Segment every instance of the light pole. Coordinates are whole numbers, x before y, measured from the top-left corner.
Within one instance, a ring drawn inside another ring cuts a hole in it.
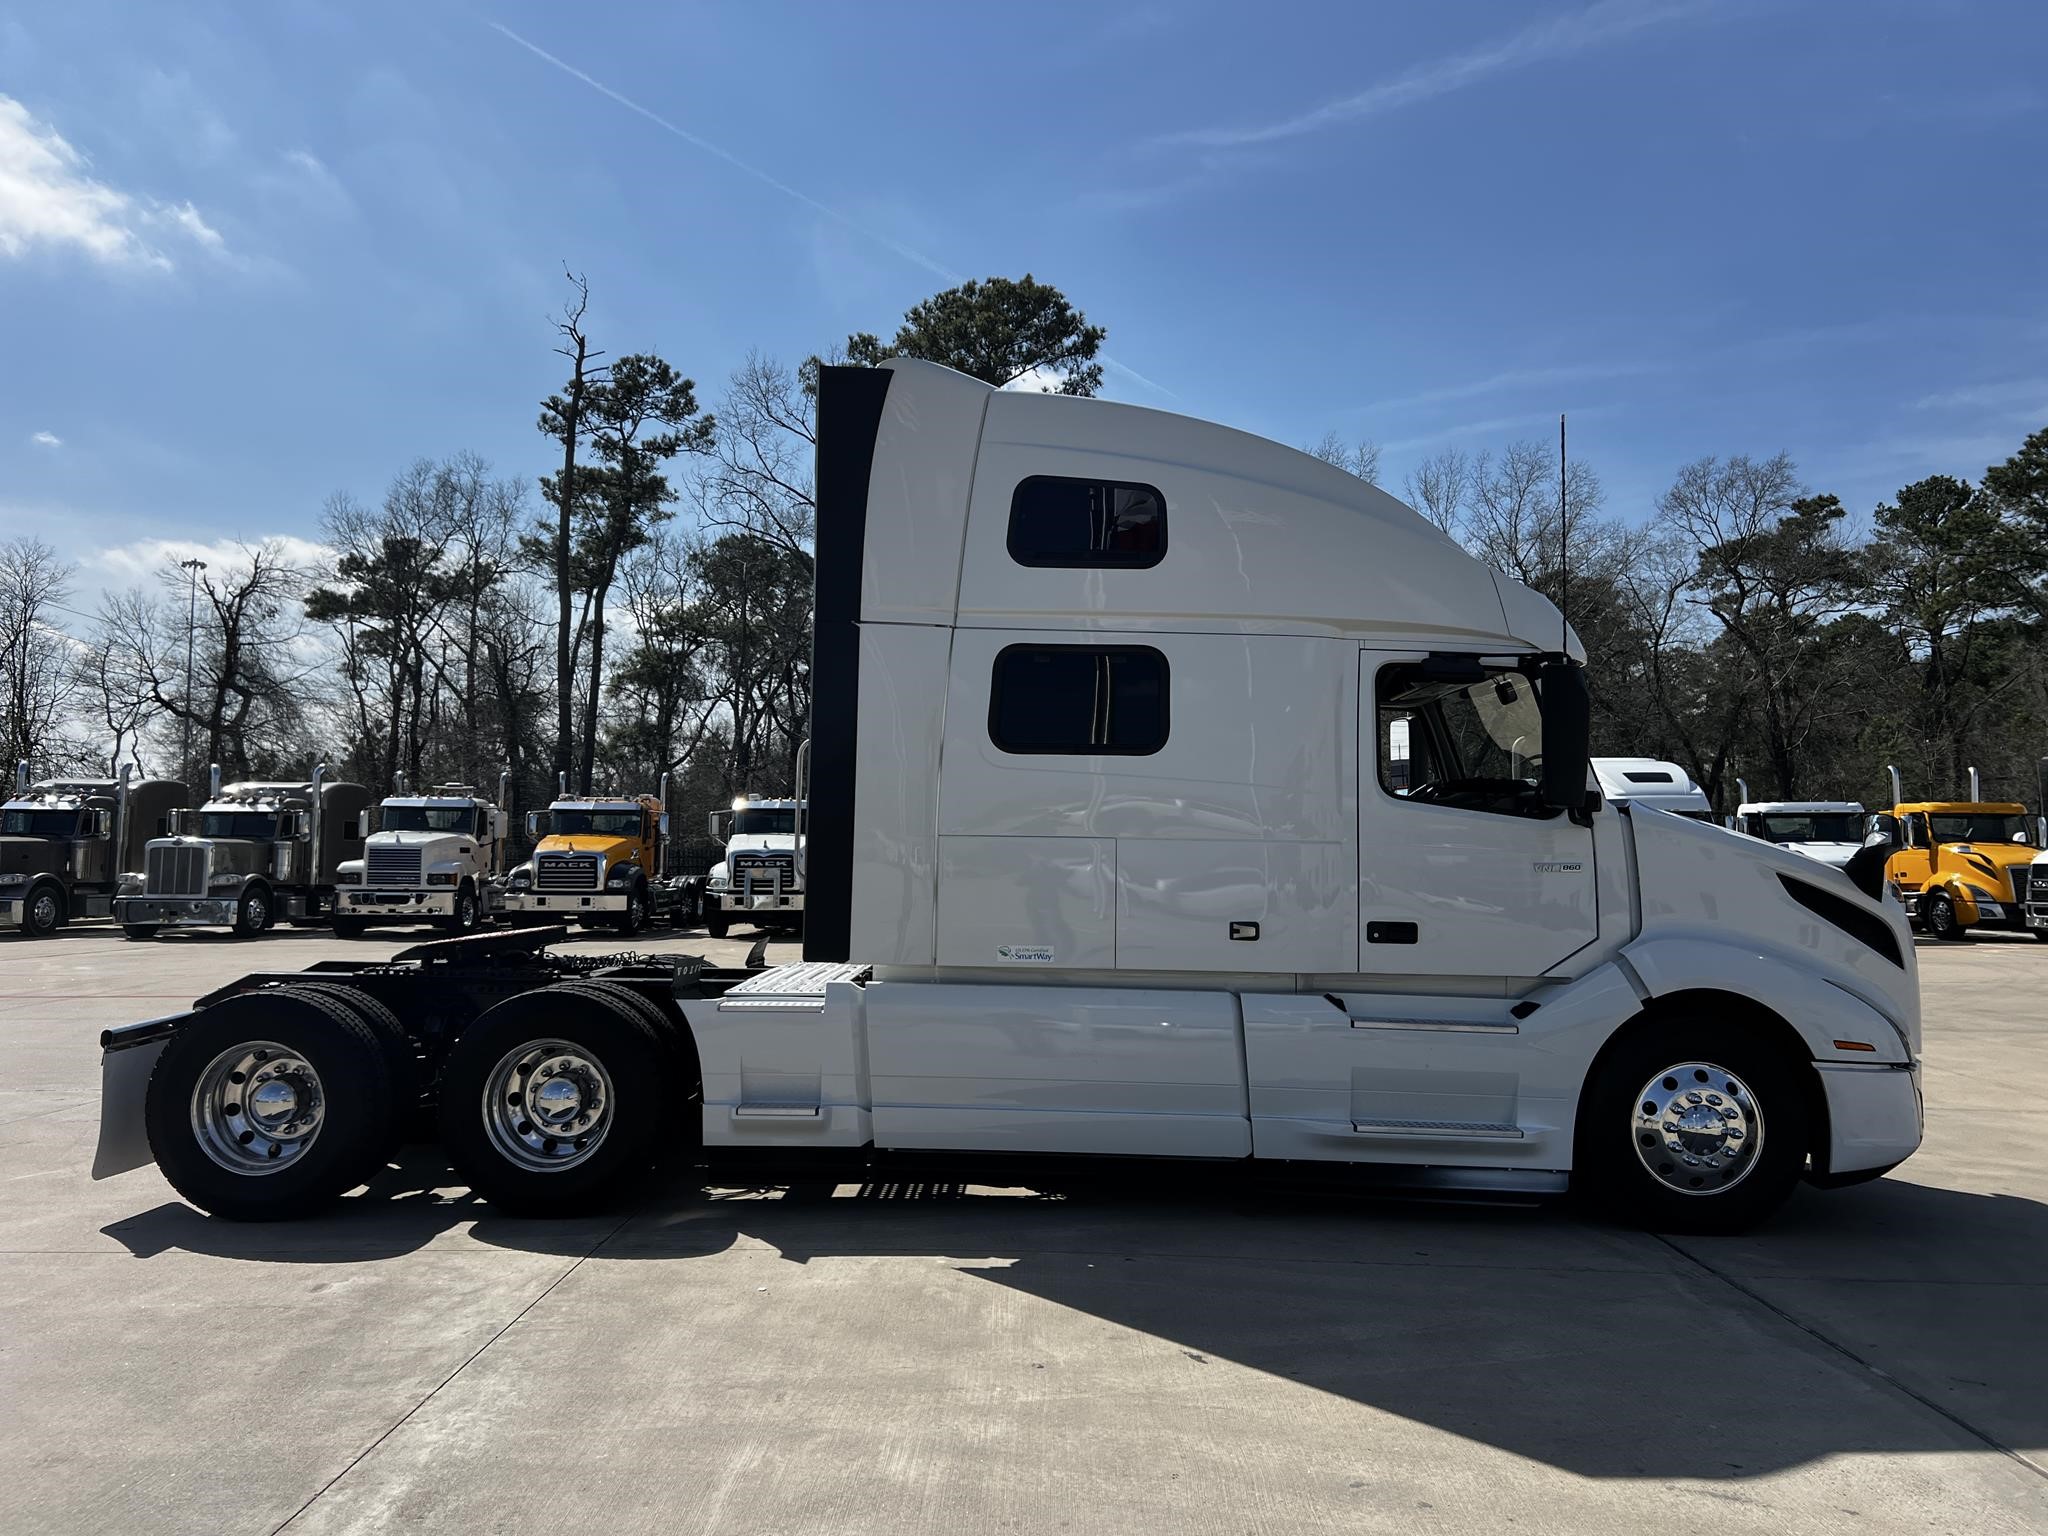
[[[190,774],[190,742],[193,702],[194,641],[196,630],[196,586],[199,572],[207,568],[203,560],[193,558],[179,562],[190,574],[188,588],[188,621],[184,716],[182,724],[180,763],[180,772]]]

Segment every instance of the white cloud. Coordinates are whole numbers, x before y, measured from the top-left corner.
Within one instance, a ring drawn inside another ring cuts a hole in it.
[[[330,546],[294,535],[271,535],[246,542],[224,539],[208,541],[149,538],[97,551],[84,557],[84,565],[106,573],[114,581],[131,583],[152,579],[190,558],[205,561],[210,571],[216,573],[247,565],[250,550],[261,545],[273,546],[288,563],[313,573],[331,566],[335,552]]]
[[[1512,35],[1448,57],[1425,61],[1349,96],[1326,103],[1307,112],[1259,125],[1192,129],[1164,135],[1153,141],[1158,144],[1232,147],[1265,143],[1307,134],[1397,110],[1470,87],[1496,75],[1572,55],[1680,17],[1695,6],[1646,0],[1598,0],[1585,9],[1535,22]]]
[[[0,94],[0,256],[19,257],[39,246],[75,249],[107,265],[169,270],[175,263],[153,236],[160,234],[213,251],[222,250],[225,241],[190,202],[171,204],[125,192],[91,176],[89,160],[51,125],[37,121],[19,101]]]
[[[54,433],[47,430],[39,430],[30,435],[30,442],[38,446],[55,449],[62,446],[62,439]]]

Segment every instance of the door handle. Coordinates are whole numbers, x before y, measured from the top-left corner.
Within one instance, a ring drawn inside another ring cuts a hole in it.
[[[1419,943],[1419,928],[1417,923],[1410,921],[1368,921],[1366,928],[1366,941],[1370,944],[1400,944],[1413,945]]]

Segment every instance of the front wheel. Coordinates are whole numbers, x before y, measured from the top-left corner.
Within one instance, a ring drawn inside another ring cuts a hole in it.
[[[46,937],[52,934],[62,925],[65,913],[63,896],[55,887],[45,884],[30,892],[25,902],[22,916],[21,931],[27,937]]]
[[[466,935],[476,932],[482,924],[481,907],[476,893],[473,888],[466,885],[456,891],[452,916],[443,923],[444,930],[454,935]]]
[[[1934,892],[1926,898],[1923,907],[1923,921],[1928,931],[1939,940],[1956,941],[1967,937],[1969,930],[1961,922],[1952,898],[1946,892]]]
[[[366,931],[368,926],[363,919],[342,915],[338,913],[330,918],[331,931],[337,938],[348,939],[360,938]]]
[[[159,925],[149,924],[131,924],[123,926],[123,931],[127,939],[133,941],[153,940],[159,931]]]
[[[616,921],[617,930],[623,935],[637,935],[646,925],[648,913],[648,896],[644,887],[636,885],[628,893],[626,910]]]
[[[165,1177],[185,1200],[214,1215],[237,1220],[278,1220],[310,1214],[368,1178],[377,1168],[390,1141],[394,1112],[392,1077],[377,1039],[354,1012],[325,997],[258,991],[231,997],[204,1010],[171,1037],[154,1066],[147,1090],[145,1118],[150,1148]]]
[[[727,936],[730,926],[729,915],[722,905],[713,901],[708,907],[705,918],[705,926],[708,935],[715,938],[723,938]]]
[[[661,1134],[691,1108],[675,1090],[675,1071],[651,1022],[635,1009],[575,987],[558,985],[512,996],[486,1012],[460,1036],[449,1053],[440,1088],[441,1141],[454,1167],[474,1191],[509,1215],[574,1215],[600,1205],[652,1167]]]
[[[1587,1084],[1579,1110],[1572,1189],[1605,1215],[1655,1232],[1726,1233],[1744,1231],[1770,1216],[1788,1197],[1807,1164],[1811,1119],[1803,1067],[1758,1027],[1741,1020],[1647,1020],[1606,1054]]]
[[[261,886],[248,889],[239,901],[232,931],[237,938],[255,937],[269,927],[271,919],[271,908],[269,894]]]

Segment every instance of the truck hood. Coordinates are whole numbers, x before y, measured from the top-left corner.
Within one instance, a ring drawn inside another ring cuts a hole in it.
[[[733,836],[726,845],[727,859],[737,853],[764,852],[794,852],[797,839],[791,834],[742,834]]]
[[[1843,867],[1862,847],[1861,843],[1788,841],[1772,843],[1772,845],[1837,868]]]
[[[40,874],[63,872],[67,861],[67,843],[61,839],[19,836],[0,837],[0,873]]]
[[[366,839],[366,848],[383,848],[402,847],[428,849],[445,846],[451,849],[458,846],[474,846],[477,840],[470,835],[450,832],[380,831]]]
[[[2027,844],[2003,843],[1954,843],[1941,845],[1937,872],[1956,871],[1969,884],[1983,889],[1995,900],[2024,899],[2029,870],[2039,852]]]
[[[551,835],[542,839],[536,847],[535,856],[550,854],[600,854],[608,865],[637,851],[638,841],[591,834]]]

